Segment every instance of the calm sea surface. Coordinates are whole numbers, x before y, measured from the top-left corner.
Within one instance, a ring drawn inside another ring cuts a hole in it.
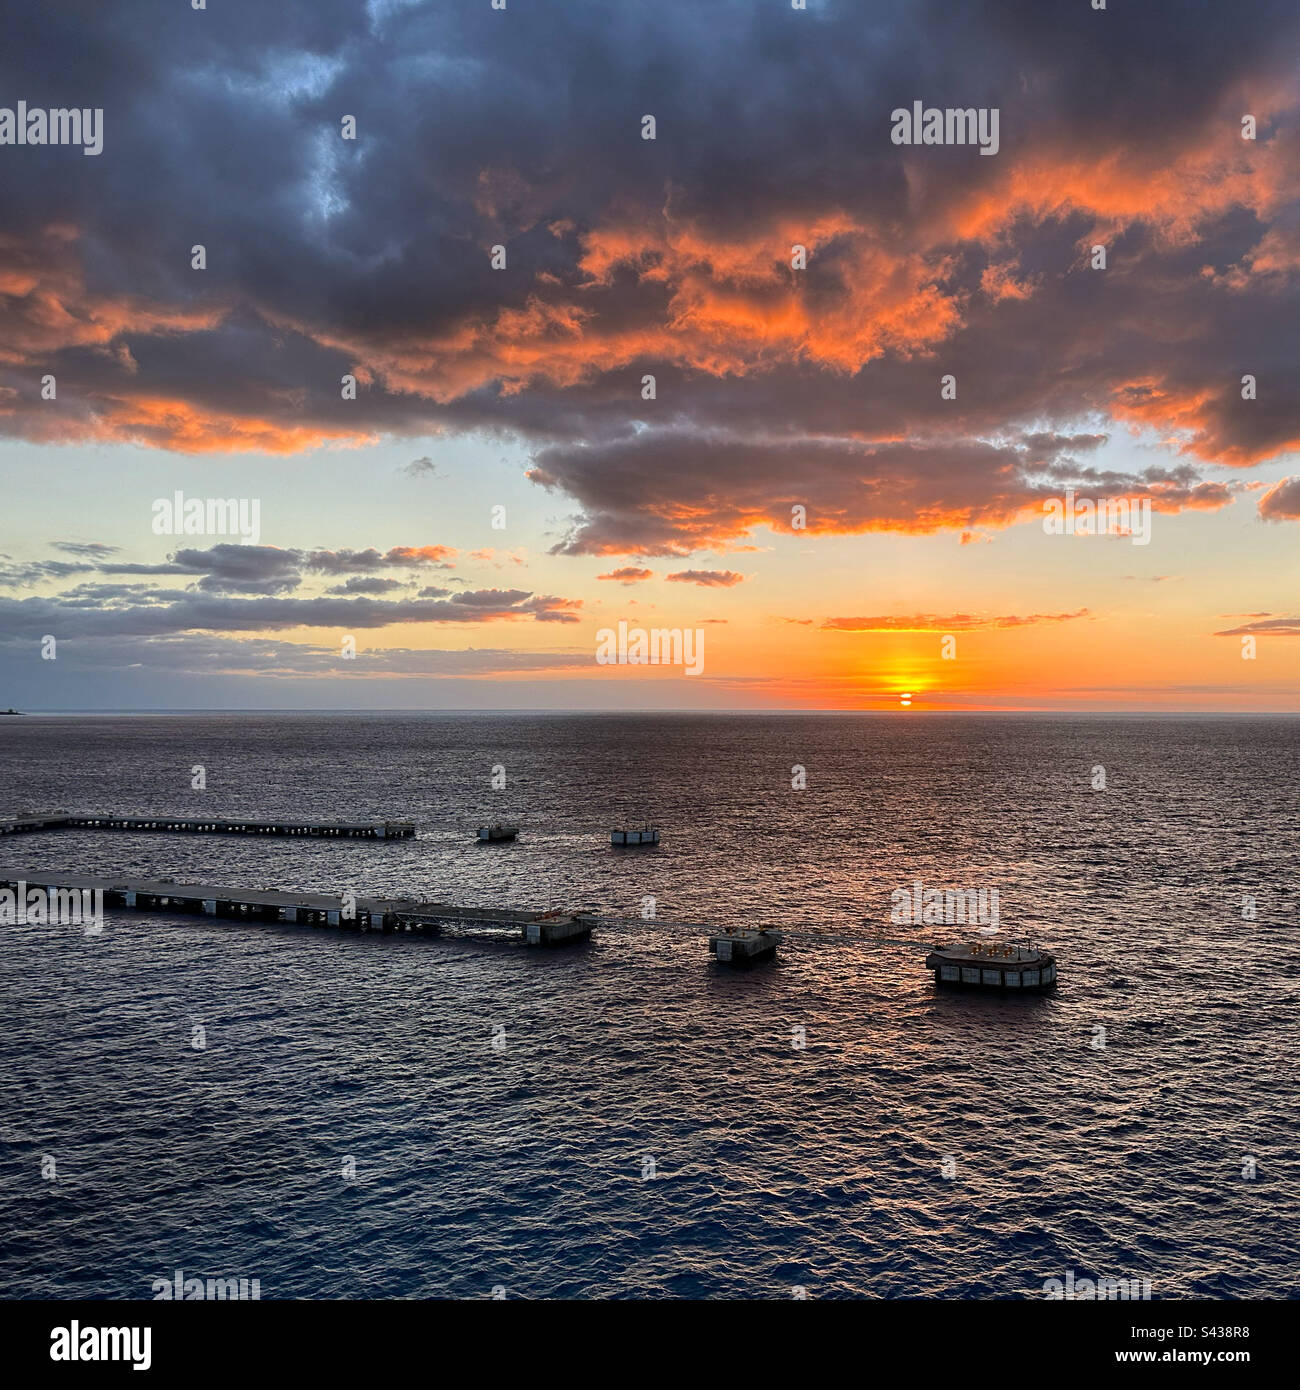
[[[1300,722],[1294,719],[899,716],[267,716],[33,717],[0,719],[0,808],[416,820],[419,839],[377,844],[68,831],[0,838],[0,870],[51,869],[235,885],[381,893],[496,906],[588,906],[631,918],[652,895],[661,924],[602,930],[589,946],[545,953],[493,942],[409,938],[113,912],[99,937],[65,925],[0,927],[0,1295],[135,1298],[172,1275],[259,1279],[263,1298],[422,1297],[655,1297],[1039,1297],[1046,1278],[1149,1278],[1153,1298],[1300,1296],[1300,1106],[1296,1082]],[[931,887],[998,888],[1004,936],[1032,936],[1058,949],[1062,987],[1049,998],[941,994],[908,948],[791,936],[775,964],[737,972],[710,965],[704,938],[664,922],[768,923],[848,935],[888,921],[891,891],[918,879]],[[611,851],[609,828],[651,820],[663,829],[658,851]],[[492,818],[524,827],[516,845],[471,844],[474,827]]]

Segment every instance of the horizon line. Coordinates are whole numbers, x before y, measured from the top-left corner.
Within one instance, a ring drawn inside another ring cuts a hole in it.
[[[1060,707],[968,709],[919,708],[793,707],[710,707],[689,709],[633,708],[530,707],[487,709],[480,707],[423,708],[419,707],[287,707],[219,706],[211,707],[89,708],[16,710],[4,717],[22,717],[251,714],[258,715],[438,715],[675,716],[722,715],[761,717],[767,715],[845,715],[914,717],[923,716],[964,717],[1047,715],[1210,717],[1271,717],[1300,715],[1298,709],[1230,709],[1127,707],[1120,708]]]

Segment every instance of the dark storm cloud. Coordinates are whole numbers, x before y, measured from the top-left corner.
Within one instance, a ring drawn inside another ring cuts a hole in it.
[[[2,148],[8,196],[0,216],[0,430],[39,439],[127,439],[170,448],[294,451],[322,441],[437,429],[519,430],[539,448],[533,477],[580,508],[566,551],[686,554],[809,507],[810,531],[1003,525],[1064,479],[1113,423],[1151,427],[1194,455],[1179,476],[1145,483],[1166,507],[1222,505],[1228,489],[1195,473],[1195,462],[1249,465],[1300,440],[1294,215],[1300,183],[1294,76],[1300,20],[1292,3],[1092,8],[1027,0],[754,6],[749,0],[571,0],[552,6],[228,1],[209,7],[26,7],[0,54],[2,88],[35,103],[104,107],[105,152],[91,160],[60,150]],[[892,146],[889,112],[914,101],[1001,109],[1001,152]],[[290,576],[209,573],[199,583],[273,594]],[[58,408],[38,400],[43,371],[59,376]],[[793,241],[811,251],[802,279],[788,268]],[[1238,138],[1245,111],[1259,115],[1259,141]],[[1107,271],[1086,263],[1095,239],[1109,247]],[[1242,373],[1258,376],[1258,400],[1241,400]],[[358,399],[340,398],[343,373],[359,377]],[[939,399],[943,373],[957,376],[957,400]],[[508,269],[491,270],[488,249],[506,245]],[[358,140],[339,139],[342,115],[356,116]],[[656,141],[639,139],[644,113],[659,121]],[[657,376],[656,400],[641,400],[642,374]],[[205,245],[207,270],[189,268],[193,244]],[[320,573],[364,572],[344,559]]]
[[[637,553],[674,556],[717,545],[759,523],[790,531],[796,507],[807,509],[800,521],[810,533],[879,529],[925,531],[981,524],[1003,525],[1024,514],[1042,515],[1042,503],[1072,484],[1079,496],[1146,496],[1157,509],[1220,508],[1231,499],[1227,486],[1203,482],[1192,467],[1152,468],[1131,476],[1080,464],[1072,458],[1069,438],[993,442],[918,441],[875,446],[852,440],[792,440],[773,443],[758,439],[646,432],[606,446],[541,450],[533,479],[577,498],[584,507],[584,520],[555,549],[567,554]]]

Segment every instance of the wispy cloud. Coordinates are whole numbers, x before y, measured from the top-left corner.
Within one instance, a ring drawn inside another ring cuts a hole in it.
[[[665,576],[668,582],[687,583],[709,588],[726,587],[733,587],[743,582],[747,578],[744,574],[728,570],[705,570],[692,569],[671,573]]]
[[[1218,631],[1213,635],[1220,636],[1255,635],[1288,636],[1300,635],[1300,616],[1280,616],[1269,618],[1263,618],[1228,629]]]
[[[632,566],[625,566],[596,576],[597,580],[618,582],[627,585],[643,582],[655,576],[653,571],[647,568]]]
[[[864,633],[907,632],[950,632],[962,630],[1013,628],[1066,622],[1090,616],[1087,608],[1068,613],[991,616],[958,613],[946,616],[917,614],[909,616],[887,615],[868,617],[839,617],[827,619],[821,626],[823,630]]]

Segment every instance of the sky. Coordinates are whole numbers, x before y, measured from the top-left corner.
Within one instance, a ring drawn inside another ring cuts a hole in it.
[[[0,65],[0,702],[22,709],[701,709],[1294,711],[1300,702],[1300,10],[1287,3],[868,0],[647,0],[436,0],[214,0],[205,8],[86,2],[32,8],[9,25]],[[102,148],[6,141],[6,109],[100,111]],[[997,113],[997,145],[896,142],[913,106]],[[698,661],[605,662],[621,623],[633,657],[638,631],[686,635]],[[1053,514],[1103,505],[1105,525],[1053,529]],[[243,530],[203,504],[242,503]]]

